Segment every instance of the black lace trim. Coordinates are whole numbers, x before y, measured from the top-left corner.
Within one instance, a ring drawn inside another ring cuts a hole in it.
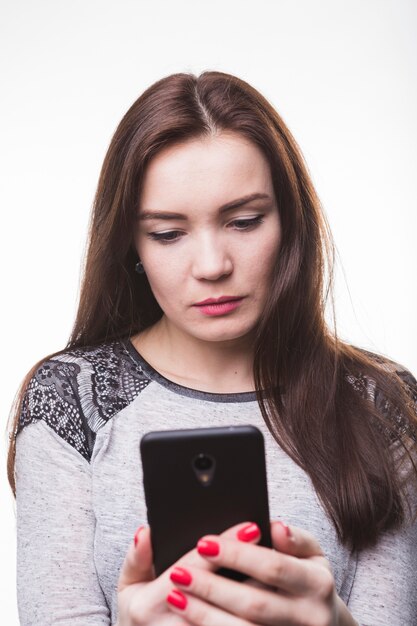
[[[132,358],[126,345],[121,340],[94,347],[87,347],[71,350],[42,363],[30,381],[25,394],[23,406],[15,436],[27,425],[41,419],[86,459],[91,460],[96,434],[113,416],[130,404],[151,380],[143,370],[139,362]],[[358,393],[372,401],[379,410],[396,424],[396,434],[409,436],[416,442],[417,436],[415,427],[399,411],[392,407],[368,377],[359,374],[346,376]],[[411,373],[400,365],[369,352],[376,361],[387,366],[401,378],[409,395],[412,406],[417,415],[417,381]],[[393,438],[393,431],[385,433],[389,438]],[[379,421],[377,427],[382,427]]]
[[[30,381],[25,396],[16,435],[27,425],[42,418],[54,431],[81,454],[87,461],[91,459],[96,433],[112,417],[132,402],[141,391],[149,384],[150,380],[144,373],[139,365],[132,360],[124,344],[120,342],[112,342],[95,347],[74,349],[42,363]]]
[[[388,428],[383,426],[379,420],[374,419],[374,425],[383,432],[387,439],[391,443],[399,438],[408,437],[417,443],[417,432],[415,424],[410,424],[409,419],[400,412],[398,408],[393,406],[376,386],[375,382],[368,377],[362,374],[346,376],[348,380],[359,394],[373,402],[377,410],[383,415],[389,419],[394,428]],[[364,352],[391,373],[395,373],[401,380],[410,402],[410,408],[417,417],[417,381],[411,372],[398,363],[374,353],[364,350]]]
[[[375,390],[375,406],[395,424],[395,433],[401,437],[406,436],[417,442],[417,433],[415,424],[410,424],[409,420],[395,407],[390,403],[378,389]],[[412,374],[408,370],[400,369],[396,369],[396,373],[402,381],[410,401],[411,410],[417,415],[417,381]]]

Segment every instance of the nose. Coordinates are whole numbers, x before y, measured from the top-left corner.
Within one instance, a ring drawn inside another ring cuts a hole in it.
[[[230,275],[233,270],[233,264],[230,252],[227,248],[226,242],[222,242],[220,238],[205,234],[206,236],[198,239],[195,244],[192,267],[192,273],[193,277],[199,280],[208,280],[213,281]]]

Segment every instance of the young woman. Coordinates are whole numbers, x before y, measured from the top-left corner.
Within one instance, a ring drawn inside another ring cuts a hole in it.
[[[18,567],[17,576],[20,619],[23,625],[57,624],[134,626],[138,624],[224,626],[275,625],[411,625],[417,622],[416,431],[417,382],[408,371],[389,360],[341,342],[325,324],[324,309],[328,287],[324,282],[325,269],[331,278],[331,243],[324,217],[297,144],[275,110],[253,87],[235,77],[217,71],[199,75],[175,74],[156,82],[139,97],[119,124],[105,159],[96,196],[79,310],[68,346],[35,366],[25,380],[16,412],[9,458],[9,478],[17,498]],[[155,579],[142,485],[139,440],[150,430],[251,423],[259,427],[265,438],[273,549],[258,546],[259,529],[250,519],[218,536],[205,537],[174,566]],[[216,575],[219,566],[234,567],[250,576],[245,584]]]

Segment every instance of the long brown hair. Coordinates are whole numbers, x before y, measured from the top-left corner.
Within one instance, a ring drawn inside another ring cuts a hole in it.
[[[186,73],[172,74],[151,85],[128,110],[115,132],[102,167],[90,225],[89,242],[77,316],[66,350],[130,336],[155,323],[162,315],[145,276],[136,274],[134,268],[137,257],[133,244],[134,219],[145,168],[154,155],[167,146],[193,138],[226,130],[241,134],[259,147],[268,159],[282,225],[282,240],[268,301],[257,329],[254,374],[259,404],[266,422],[277,442],[309,475],[318,495],[334,524],[341,541],[355,549],[374,544],[382,530],[398,527],[405,519],[405,485],[399,463],[405,458],[411,459],[416,448],[415,437],[417,419],[408,394],[409,388],[388,361],[342,342],[325,322],[325,307],[332,279],[333,246],[325,218],[299,148],[280,116],[266,99],[250,85],[234,76],[208,70],[199,76]],[[38,363],[24,380],[16,406],[12,429],[15,434],[27,383]],[[9,481],[14,491],[15,440],[12,436],[8,460]],[[416,466],[411,462],[413,479],[417,474]]]

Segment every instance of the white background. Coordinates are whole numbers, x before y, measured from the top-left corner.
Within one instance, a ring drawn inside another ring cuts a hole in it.
[[[59,0],[0,0],[1,126],[1,211],[2,353],[0,426],[3,433],[15,391],[26,372],[41,357],[65,346],[76,309],[80,265],[85,242],[87,222],[99,171],[110,139],[123,114],[144,89],[158,79],[174,72],[216,69],[236,74],[261,91],[279,111],[300,145],[329,220],[339,253],[336,296],[338,324],[342,337],[364,347],[385,353],[417,373],[416,219],[417,109],[417,3],[412,0],[213,0],[207,1]],[[15,594],[15,521],[13,501],[5,482],[5,436],[1,446],[0,621],[9,626],[18,624]]]

